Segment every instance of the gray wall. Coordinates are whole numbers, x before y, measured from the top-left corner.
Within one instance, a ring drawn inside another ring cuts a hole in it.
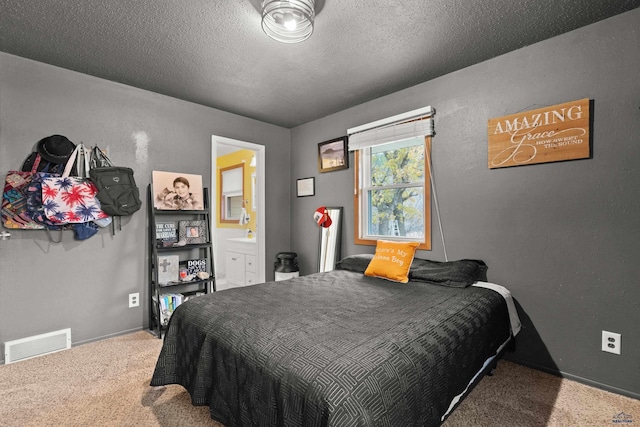
[[[433,159],[449,259],[483,258],[489,266],[489,280],[507,286],[518,301],[524,326],[511,359],[640,398],[640,339],[637,330],[640,318],[640,263],[639,142],[640,65],[640,9],[601,22],[290,130],[0,53],[0,172],[19,167],[38,139],[59,132],[74,141],[108,147],[113,162],[133,167],[144,194],[152,169],[188,171],[210,179],[210,160],[201,153],[209,153],[211,133],[267,146],[267,261],[273,260],[277,251],[290,249],[298,252],[303,275],[316,271],[318,231],[311,214],[320,205],[345,206],[343,254],[372,252],[374,248],[353,245],[353,166],[348,170],[322,174],[317,173],[317,143],[345,134],[348,128],[426,105],[437,108]],[[75,344],[139,328],[146,323],[146,201],[141,211],[123,221],[123,231],[113,237],[105,230],[86,242],[76,242],[68,231],[60,245],[50,244],[42,231],[14,231],[12,240],[0,242],[0,342],[71,326]],[[586,97],[594,100],[593,159],[493,170],[487,168],[487,119]],[[600,352],[602,329],[622,333],[622,356]],[[295,198],[295,178],[316,176],[316,197]],[[438,228],[433,227],[433,251],[419,253],[420,258],[444,259]],[[139,309],[126,309],[128,293],[140,291],[143,303]],[[137,149],[132,134],[144,130],[150,139],[147,149]],[[291,174],[282,174],[283,167],[291,166]],[[267,278],[273,277],[268,261]]]
[[[74,344],[140,328],[147,323],[147,191],[152,169],[200,174],[208,187],[211,175],[211,134],[266,145],[266,260],[273,260],[277,251],[289,249],[289,176],[287,172],[290,161],[290,130],[212,109],[2,53],[0,53],[0,170],[4,179],[7,170],[18,168],[40,138],[60,133],[75,142],[107,148],[114,164],[132,167],[144,202],[143,208],[132,216],[123,219],[122,231],[111,237],[110,229],[104,229],[96,236],[82,242],[74,240],[72,232],[66,231],[62,244],[50,244],[44,231],[12,231],[12,240],[0,242],[0,343],[10,340],[70,327]],[[128,309],[128,293],[140,292],[141,304],[139,308]],[[135,133],[145,132],[149,140],[147,146],[136,144]],[[274,278],[267,261],[267,278]]]
[[[321,174],[317,172],[317,143],[346,134],[346,129],[430,104],[436,109],[432,158],[449,260],[477,257],[487,262],[489,280],[509,288],[518,302],[524,326],[518,340],[518,349],[509,359],[640,398],[640,287],[638,283],[640,276],[640,112],[640,9],[630,12],[496,58],[468,68],[292,129],[292,186],[296,178],[316,176],[316,197],[297,198],[292,194],[292,250],[298,253],[303,275],[316,271],[318,229],[312,219],[313,211],[320,205],[345,206],[343,255],[373,252],[374,247],[353,245],[353,163],[348,170]],[[487,119],[583,98],[593,99],[593,159],[489,170],[487,166]],[[601,349],[601,330],[622,333],[622,356],[604,353]],[[433,251],[419,251],[418,257],[444,260],[440,233],[433,215]]]

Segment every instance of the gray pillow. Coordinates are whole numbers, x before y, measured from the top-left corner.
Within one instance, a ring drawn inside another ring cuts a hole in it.
[[[374,254],[358,254],[356,255],[348,256],[344,258],[336,263],[336,269],[341,270],[346,270],[363,273],[367,268],[369,264],[373,258]]]
[[[486,273],[488,268],[486,264],[481,260],[464,259],[455,261],[443,262],[414,258],[409,273],[409,277],[410,281],[422,281],[450,287],[458,287],[462,288],[467,287],[478,281],[486,281],[487,277]]]
[[[469,286],[478,281],[486,281],[487,277],[486,273],[488,268],[486,264],[481,260],[464,259],[455,261],[443,262],[414,258],[409,271],[409,281],[416,281],[427,282],[443,286],[464,288]],[[336,264],[336,269],[364,273],[373,258],[374,254],[358,254],[345,257]]]

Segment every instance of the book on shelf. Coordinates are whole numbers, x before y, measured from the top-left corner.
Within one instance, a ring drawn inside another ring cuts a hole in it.
[[[180,294],[164,294],[160,295],[160,322],[163,326],[167,325],[171,316],[177,307],[185,301],[184,295]]]
[[[174,246],[178,241],[178,233],[177,228],[175,222],[156,222],[156,246],[161,248],[162,247],[170,247]]]
[[[158,285],[166,285],[175,282],[179,282],[179,255],[159,255],[158,258],[157,270],[158,274]]]
[[[160,324],[163,326],[167,326],[170,318],[174,311],[183,303],[190,299],[198,296],[205,295],[205,292],[201,291],[197,291],[186,295],[179,293],[175,293],[161,294],[159,302],[160,308]]]

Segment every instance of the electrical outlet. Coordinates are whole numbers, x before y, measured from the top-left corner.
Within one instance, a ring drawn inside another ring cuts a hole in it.
[[[129,294],[129,308],[139,307],[139,293],[131,293],[133,294]]]
[[[616,354],[621,355],[621,334],[612,332],[604,331],[603,329],[602,334],[602,351]]]

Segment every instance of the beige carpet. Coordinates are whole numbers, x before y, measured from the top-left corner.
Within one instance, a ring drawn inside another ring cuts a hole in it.
[[[145,331],[130,334],[80,346],[61,352],[0,367],[0,425],[9,427],[38,426],[204,426],[223,427],[210,419],[207,407],[193,407],[186,391],[178,385],[152,389],[149,383],[162,342]],[[640,401],[600,390],[533,370],[502,360],[494,376],[484,378],[445,423],[445,427],[494,426],[606,426],[617,425],[615,416],[626,416],[627,425],[640,425]]]

